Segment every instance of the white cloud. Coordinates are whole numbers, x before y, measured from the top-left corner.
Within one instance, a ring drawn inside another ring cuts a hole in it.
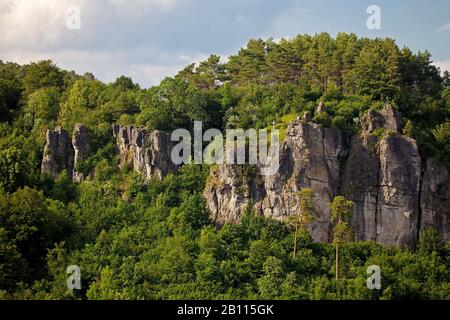
[[[441,72],[441,73],[445,71],[449,71],[450,73],[450,58],[449,60],[439,61],[437,61],[433,63],[436,67],[440,68]]]
[[[146,12],[153,11],[161,11],[165,12],[169,11],[174,8],[183,3],[187,0],[132,0],[134,1],[126,0],[109,0],[113,5],[117,6],[118,9],[124,12],[135,14],[142,14]]]
[[[44,46],[53,44],[61,39],[67,29],[65,25],[65,16],[67,8],[74,2],[70,0],[60,0],[56,1],[48,0],[2,0],[3,2],[0,8],[0,37],[2,40],[0,47],[35,47],[39,45]],[[86,4],[87,0],[83,0],[78,3],[80,7]]]
[[[55,51],[44,51],[14,50],[8,51],[2,54],[3,61],[12,61],[22,64],[26,64],[32,61],[51,59],[61,67],[68,70],[73,70],[79,74],[87,72],[92,72],[99,79],[103,81],[110,82],[114,81],[118,76],[125,75],[130,76],[143,87],[149,87],[157,84],[166,77],[174,75],[188,64],[193,63],[197,63],[206,59],[208,55],[201,53],[185,54],[173,53],[171,54],[158,52],[156,49],[142,48],[131,48],[127,50],[114,52],[98,50],[76,50],[66,49]],[[138,59],[143,56],[154,56],[152,60]]]
[[[0,9],[0,48],[30,48],[79,46],[94,39],[111,36],[113,31],[120,28],[119,22],[130,23],[130,15],[142,16],[144,15],[166,13],[189,0],[136,0],[132,1],[118,0],[98,0],[94,1],[84,0],[1,0]],[[77,31],[69,30],[66,26],[66,16],[68,8],[74,5],[80,7],[81,19],[81,29]]]
[[[311,13],[310,9],[305,8],[301,7],[292,7],[286,9],[274,17],[268,31],[269,36],[278,36],[278,38],[292,36],[299,33],[304,33],[306,26],[305,21],[305,17]]]
[[[437,32],[448,31],[450,31],[450,23],[449,23],[445,25],[444,25],[437,29]]]
[[[179,52],[165,53],[163,48],[159,48],[158,43],[146,42],[141,45],[135,31],[141,26],[132,24],[136,21],[152,21],[152,17],[164,19],[161,15],[174,9],[190,0],[95,0],[0,0],[0,60],[11,61],[23,64],[44,59],[51,59],[63,68],[76,71],[81,74],[88,71],[103,81],[111,81],[123,74],[132,76],[134,80],[147,87],[156,84],[166,76],[172,75],[189,63],[205,55],[193,52],[183,53],[185,57]],[[74,5],[79,6],[81,14],[81,30],[69,30],[66,25],[67,8]]]

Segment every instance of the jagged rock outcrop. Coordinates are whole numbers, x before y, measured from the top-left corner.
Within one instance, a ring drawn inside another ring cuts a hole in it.
[[[86,159],[91,151],[89,140],[89,131],[83,124],[76,124],[73,133],[71,140],[68,133],[63,127],[58,127],[53,130],[47,130],[46,137],[46,143],[44,149],[44,154],[41,166],[41,171],[50,174],[55,180],[64,169],[73,180],[79,182],[85,178],[83,174],[79,172],[77,172],[76,167],[79,162]]]
[[[238,222],[241,215],[248,206],[252,205],[255,210],[261,211],[261,204],[259,201],[264,197],[265,193],[263,182],[260,175],[256,172],[251,175],[246,174],[245,166],[239,165],[214,165],[210,171],[210,176],[204,192],[210,210],[212,214],[212,219],[218,224],[222,224],[226,222]]]
[[[426,160],[426,165],[421,185],[420,204],[421,215],[420,226],[424,229],[431,227],[435,228],[439,233],[444,241],[450,241],[450,175],[447,169],[443,166],[439,164],[434,160]]]
[[[421,171],[421,160],[416,143],[413,139],[398,135],[388,135],[379,142],[380,168],[379,183],[378,210],[376,219],[377,225],[377,234],[376,241],[383,244],[414,247],[418,236],[419,202],[419,198]]]
[[[390,105],[386,105],[381,111],[377,111],[372,109],[368,110],[366,114],[362,118],[362,124],[363,133],[371,133],[380,128],[386,129],[398,132],[400,131],[402,124],[402,118],[401,114]]]
[[[355,213],[351,221],[357,240],[372,240],[387,245],[415,247],[418,237],[420,227],[432,226],[438,229],[445,240],[449,237],[450,179],[446,169],[428,161],[423,175],[423,164],[415,140],[404,136],[399,133],[402,123],[401,115],[388,104],[382,111],[369,110],[361,119],[361,132],[350,137],[335,129],[322,127],[313,123],[297,120],[289,125],[286,141],[280,147],[280,169],[275,176],[262,176],[258,174],[252,179],[243,179],[241,171],[234,166],[218,165],[211,172],[204,194],[209,208],[216,222],[237,221],[247,205],[251,203],[256,212],[273,218],[282,219],[298,212],[298,201],[295,193],[302,188],[311,188],[314,194],[313,202],[316,218],[310,227],[313,240],[320,242],[327,242],[331,240],[330,210],[329,205],[336,195],[341,194],[355,202]]]
[[[416,143],[413,139],[403,136],[398,133],[401,128],[401,115],[388,105],[380,112],[369,110],[362,120],[362,132],[353,136],[352,142],[345,168],[341,189],[343,195],[355,202],[355,214],[352,221],[357,240],[371,240],[390,245],[405,246],[413,247],[416,243],[418,235],[419,203],[419,193],[421,174],[421,160]],[[377,138],[373,133],[378,129],[382,129]]]
[[[86,159],[89,155],[91,151],[90,141],[89,136],[89,132],[88,128],[81,124],[76,124],[74,130],[72,137],[72,144],[74,151],[74,164],[72,177],[74,181],[80,182],[85,178],[83,173],[77,171],[77,164]]]
[[[262,201],[261,208],[264,215],[279,218],[296,213],[298,209],[298,201],[296,193],[302,188],[309,188],[314,192],[313,205],[316,213],[315,219],[311,225],[311,233],[314,240],[322,242],[329,241],[330,217],[330,209],[328,205],[338,193],[340,169],[340,159],[345,153],[345,143],[343,135],[337,129],[325,128],[315,124],[298,121],[294,121],[289,127],[286,140],[281,147],[280,158],[280,167],[278,174],[264,177],[265,197]]]
[[[174,164],[171,160],[171,151],[173,147],[173,142],[171,142],[169,134],[157,130],[149,131],[143,127],[113,125],[113,132],[115,138],[116,138],[118,150],[120,157],[120,163],[121,167],[129,165],[136,171],[142,174],[144,178],[153,178],[161,179],[168,174],[176,172],[179,166]]]
[[[121,166],[131,165],[134,170],[140,173],[146,178],[154,178],[161,179],[170,173],[175,173],[179,166],[174,164],[171,159],[171,152],[173,147],[173,143],[170,139],[170,135],[157,130],[149,131],[142,127],[125,126],[115,125],[113,128],[113,134],[116,139],[119,153]],[[74,128],[72,139],[70,139],[69,134],[63,128],[58,127],[54,130],[47,130],[47,141],[45,146],[42,164],[42,171],[49,174],[56,179],[63,170],[66,170],[69,176],[75,181],[79,182],[86,178],[84,173],[77,171],[77,166],[81,161],[86,160],[92,150],[90,139],[90,133],[88,128],[81,124],[76,124]]]
[[[66,170],[69,176],[72,176],[73,164],[73,150],[70,138],[68,132],[61,127],[58,127],[53,130],[47,130],[46,135],[46,141],[43,158],[41,166],[41,171],[50,175],[55,179],[57,178],[62,171]]]
[[[251,178],[243,176],[242,167],[230,165],[218,165],[211,172],[204,194],[215,221],[220,224],[226,221],[238,221],[241,214],[248,204],[253,203],[253,209],[261,214],[275,218],[282,219],[298,210],[298,200],[296,194],[303,187],[311,188],[314,192],[313,205],[317,213],[315,221],[311,224],[311,231],[314,241],[329,242],[330,212],[328,205],[338,191],[340,168],[340,158],[345,151],[343,136],[339,131],[331,128],[325,128],[315,124],[301,121],[294,121],[289,127],[286,140],[280,147],[280,167],[277,175],[263,176],[256,170]]]

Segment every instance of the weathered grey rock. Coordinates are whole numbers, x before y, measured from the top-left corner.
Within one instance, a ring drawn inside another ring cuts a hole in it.
[[[47,130],[46,135],[46,141],[43,158],[41,166],[41,171],[50,175],[55,179],[57,178],[62,171],[66,170],[69,176],[72,176],[73,164],[73,150],[69,136],[66,130],[58,126],[55,130]]]
[[[361,122],[363,131],[370,133],[374,131],[379,128],[382,128],[394,131],[400,131],[402,124],[402,119],[401,114],[388,104],[384,106],[383,110],[380,112],[372,109],[368,110],[366,114],[362,118]]]
[[[369,240],[376,241],[378,199],[380,167],[380,162],[377,150],[377,138],[371,134],[363,135],[358,134],[353,136],[350,150],[345,166],[341,189],[342,194],[348,199],[352,200],[355,205],[355,211],[351,223],[357,240]]]
[[[83,173],[77,171],[77,166],[81,161],[86,160],[89,155],[91,151],[90,141],[89,136],[89,132],[88,128],[81,124],[75,124],[74,131],[72,137],[72,144],[74,151],[74,162],[73,173],[72,177],[74,181],[80,182],[86,178]]]
[[[212,214],[212,218],[215,223],[221,225],[227,222],[239,222],[241,215],[248,206],[254,204],[253,209],[260,213],[260,202],[264,195],[264,188],[261,176],[256,172],[253,177],[248,177],[245,173],[245,167],[241,165],[218,165],[211,168],[204,193],[207,203]]]
[[[420,225],[423,230],[431,227],[437,230],[441,236],[442,240],[446,242],[450,240],[450,175],[447,169],[434,160],[428,160],[426,163],[426,168],[422,180],[420,201],[421,217]]]
[[[347,143],[347,137],[337,130],[298,120],[291,123],[287,132],[286,141],[281,145],[280,156],[280,169],[275,176],[262,176],[258,174],[250,179],[243,179],[243,174],[236,166],[218,165],[211,172],[204,195],[215,220],[221,223],[228,221],[238,222],[245,207],[251,203],[256,213],[281,220],[299,211],[296,193],[302,188],[310,188],[313,192],[313,206],[316,218],[310,228],[314,241],[327,242],[331,240],[330,210],[329,205],[335,196],[341,194],[355,202],[355,212],[351,222],[357,240],[372,240],[386,245],[403,246],[414,248],[417,243],[419,229],[432,226],[438,229],[444,240],[448,240],[450,227],[449,219],[450,205],[450,180],[448,171],[443,167],[429,161],[422,179],[422,161],[415,141],[398,133],[401,128],[401,116],[388,105],[380,112],[369,110],[361,122],[363,130],[351,138],[351,143]],[[382,128],[386,130],[374,134],[377,128]]]
[[[315,113],[318,114],[322,113],[327,111],[326,107],[324,103],[325,102],[319,102],[319,103],[316,109]]]
[[[149,131],[143,127],[113,125],[113,132],[116,139],[120,158],[120,163],[121,167],[129,165],[136,171],[142,174],[145,179],[154,178],[161,179],[168,174],[176,172],[179,166],[174,164],[171,160],[171,151],[173,147],[169,134],[157,130]]]
[[[421,168],[421,161],[415,140],[397,134],[401,126],[401,115],[387,104],[381,112],[370,110],[363,116],[362,123],[363,131],[353,136],[351,148],[345,166],[345,170],[341,188],[342,194],[355,203],[355,213],[352,219],[352,224],[357,240],[372,240],[388,245],[406,246],[414,247],[417,239],[417,226],[419,215],[418,203]],[[380,128],[386,129],[380,141],[371,133]]]
[[[310,227],[313,240],[320,242],[326,242],[330,240],[330,210],[329,205],[338,192],[340,169],[340,159],[345,153],[345,143],[342,135],[337,129],[325,128],[315,124],[295,121],[288,128],[286,140],[281,147],[280,158],[280,168],[277,175],[265,176],[264,183],[266,196],[263,200],[261,207],[264,215],[282,219],[299,211],[298,200],[296,193],[303,188],[310,188],[313,192],[313,207],[315,211],[315,219]]]
[[[280,148],[280,167],[278,173],[272,176],[261,176],[258,171],[251,179],[243,177],[239,167],[231,165],[218,165],[211,172],[204,194],[215,221],[219,222],[230,221],[238,221],[244,209],[249,203],[253,203],[253,209],[260,214],[281,220],[298,211],[298,201],[296,193],[303,187],[311,188],[314,193],[313,204],[316,214],[316,220],[310,225],[312,236],[315,241],[325,242],[329,241],[330,215],[329,204],[338,191],[340,167],[339,158],[344,151],[343,138],[339,131],[331,128],[324,128],[315,124],[295,121],[289,126],[286,140]]]
[[[376,219],[377,227],[377,234],[376,241],[386,245],[390,245],[414,247],[418,236],[418,228],[419,209],[418,204],[421,173],[421,160],[415,140],[398,135],[389,135],[380,141],[379,148],[380,162],[379,189],[377,215]]]
[[[421,169],[421,161],[415,140],[395,134],[386,136],[378,142],[374,136],[357,135],[353,137],[352,145],[346,163],[345,172],[342,183],[342,194],[355,203],[355,213],[352,219],[352,225],[358,240],[370,240],[379,242],[383,244],[390,245],[414,247],[417,239],[417,226],[419,214],[418,204]]]

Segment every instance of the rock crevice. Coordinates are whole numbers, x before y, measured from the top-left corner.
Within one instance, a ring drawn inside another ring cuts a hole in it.
[[[171,159],[171,153],[174,145],[169,134],[161,131],[155,130],[151,131],[143,127],[113,125],[113,134],[116,140],[120,161],[120,167],[130,166],[135,172],[140,172],[145,179],[156,178],[161,179],[170,173],[174,173],[178,170],[179,166],[173,163]]]
[[[444,241],[448,241],[450,236],[450,177],[446,168],[431,160],[426,161],[426,170],[422,172],[423,163],[415,140],[400,134],[402,122],[401,115],[388,104],[382,111],[369,110],[361,119],[361,131],[349,138],[338,130],[319,126],[303,119],[292,122],[288,128],[286,141],[280,146],[280,168],[277,174],[273,176],[258,175],[257,180],[263,182],[252,185],[243,178],[238,166],[218,165],[211,172],[204,193],[208,205],[214,220],[219,224],[229,221],[238,222],[244,209],[249,205],[259,214],[281,220],[299,211],[296,193],[302,188],[310,188],[313,192],[313,206],[315,213],[315,219],[310,228],[313,239],[318,242],[331,242],[330,210],[329,205],[335,196],[343,195],[355,202],[355,212],[351,222],[357,240],[371,240],[387,245],[404,246],[413,248],[416,246],[420,228],[434,227],[439,231]],[[247,190],[244,194],[239,195],[238,190]]]

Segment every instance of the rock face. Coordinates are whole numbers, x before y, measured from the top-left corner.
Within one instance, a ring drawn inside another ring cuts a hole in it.
[[[302,119],[303,119],[304,122],[310,122],[312,120],[311,113],[308,111],[306,111],[303,115]],[[300,120],[299,118],[298,120]]]
[[[355,202],[355,212],[351,222],[357,240],[371,240],[387,245],[415,247],[418,237],[420,227],[432,226],[438,229],[445,240],[449,238],[450,224],[450,176],[447,170],[431,161],[427,161],[425,173],[416,143],[413,139],[403,136],[398,132],[401,128],[401,115],[388,104],[381,112],[369,110],[361,122],[362,131],[350,137],[335,129],[327,128],[305,121],[294,121],[289,126],[286,140],[280,147],[280,168],[276,176],[261,176],[257,170],[252,178],[246,178],[239,166],[218,165],[211,171],[204,194],[209,208],[215,221],[220,224],[226,221],[237,221],[245,208],[251,204],[255,212],[271,218],[282,219],[298,212],[298,202],[296,194],[301,188],[310,188],[313,192],[313,206],[316,218],[310,227],[313,239],[318,242],[331,242],[330,210],[329,205],[336,195],[343,195]]]
[[[115,138],[116,138],[121,167],[129,165],[136,171],[142,174],[144,178],[153,178],[161,179],[168,174],[176,172],[179,166],[174,164],[171,160],[171,152],[173,145],[170,139],[170,135],[166,133],[157,130],[149,131],[143,127],[113,125],[113,132]]]
[[[154,178],[161,179],[170,173],[175,173],[179,167],[171,162],[171,153],[173,146],[169,134],[157,130],[149,131],[142,127],[125,126],[115,125],[113,128],[113,134],[116,139],[120,158],[120,162],[121,168],[129,164],[136,171],[140,173],[146,178]],[[74,128],[72,139],[70,139],[69,134],[63,128],[58,127],[54,130],[48,130],[46,143],[41,168],[43,172],[50,174],[55,180],[62,171],[66,170],[70,177],[75,181],[80,182],[86,178],[83,173],[76,170],[77,166],[81,161],[86,160],[92,151],[90,139],[89,129],[81,124],[76,124]]]
[[[362,123],[362,127],[363,131],[371,133],[377,129],[382,128],[395,131],[400,131],[402,124],[402,118],[400,113],[394,109],[390,105],[386,105],[381,112],[371,109],[363,116]]]
[[[72,176],[74,181],[80,182],[85,178],[83,173],[77,172],[76,168],[79,163],[87,158],[91,152],[91,148],[89,140],[89,132],[88,128],[81,124],[76,124],[74,130],[72,138],[72,144],[74,151],[74,167]]]
[[[420,202],[421,216],[420,224],[421,228],[425,228],[432,227],[438,230],[444,241],[450,241],[450,175],[447,169],[433,160],[427,160],[426,166],[422,181]]]
[[[79,182],[85,178],[83,174],[76,171],[76,165],[81,161],[86,159],[91,151],[88,134],[89,132],[85,126],[80,124],[76,124],[73,132],[72,139],[70,139],[68,132],[60,127],[55,128],[55,130],[47,130],[46,137],[46,144],[44,148],[44,154],[41,167],[41,171],[50,174],[55,180],[61,172],[65,170],[72,179]]]
[[[421,161],[415,141],[409,138],[398,135],[389,135],[381,139],[376,146],[373,136],[366,141],[358,135],[353,138],[352,145],[346,167],[342,187],[342,194],[355,202],[355,213],[352,223],[356,236],[358,240],[372,240],[385,244],[401,246],[414,246],[417,239],[417,225],[419,217],[419,193],[421,174]],[[371,146],[376,148],[370,150]]]
[[[397,132],[401,127],[401,116],[390,106],[386,106],[381,113],[370,109],[364,117],[362,124],[363,131],[353,137],[348,159],[347,158],[342,185],[342,194],[355,202],[355,212],[352,221],[357,240],[370,240],[389,245],[406,246],[414,247],[418,238],[419,204],[419,198],[421,175],[421,160],[416,143],[413,139],[401,135]],[[373,132],[378,129],[383,129],[382,136],[377,138]]]
[[[260,212],[261,206],[260,200],[265,196],[265,190],[261,176],[255,172],[251,175],[248,174],[245,166],[237,165],[219,165],[211,167],[210,176],[204,192],[208,204],[211,211],[213,220],[218,224],[222,224],[226,222],[238,222],[242,213],[250,205],[255,205],[252,207]],[[252,204],[252,200],[257,202]]]
[[[277,174],[272,176],[264,176],[260,175],[257,167],[251,178],[242,173],[243,167],[228,165],[217,166],[211,173],[204,194],[215,221],[220,224],[226,221],[237,221],[245,208],[251,203],[258,213],[278,219],[282,219],[289,215],[296,213],[298,209],[298,202],[296,194],[303,187],[311,188],[314,192],[313,205],[317,214],[316,219],[311,226],[311,232],[314,240],[324,242],[329,241],[330,211],[328,204],[338,192],[340,168],[340,158],[345,151],[342,134],[337,130],[329,128],[324,128],[315,124],[295,120],[288,129],[286,141],[282,144],[280,154],[280,168]]]
[[[53,130],[47,130],[46,137],[46,143],[44,149],[44,153],[41,168],[42,172],[49,174],[55,179],[57,178],[62,171],[66,170],[70,177],[72,176],[73,164],[73,150],[70,138],[68,132],[60,127],[58,127]]]

